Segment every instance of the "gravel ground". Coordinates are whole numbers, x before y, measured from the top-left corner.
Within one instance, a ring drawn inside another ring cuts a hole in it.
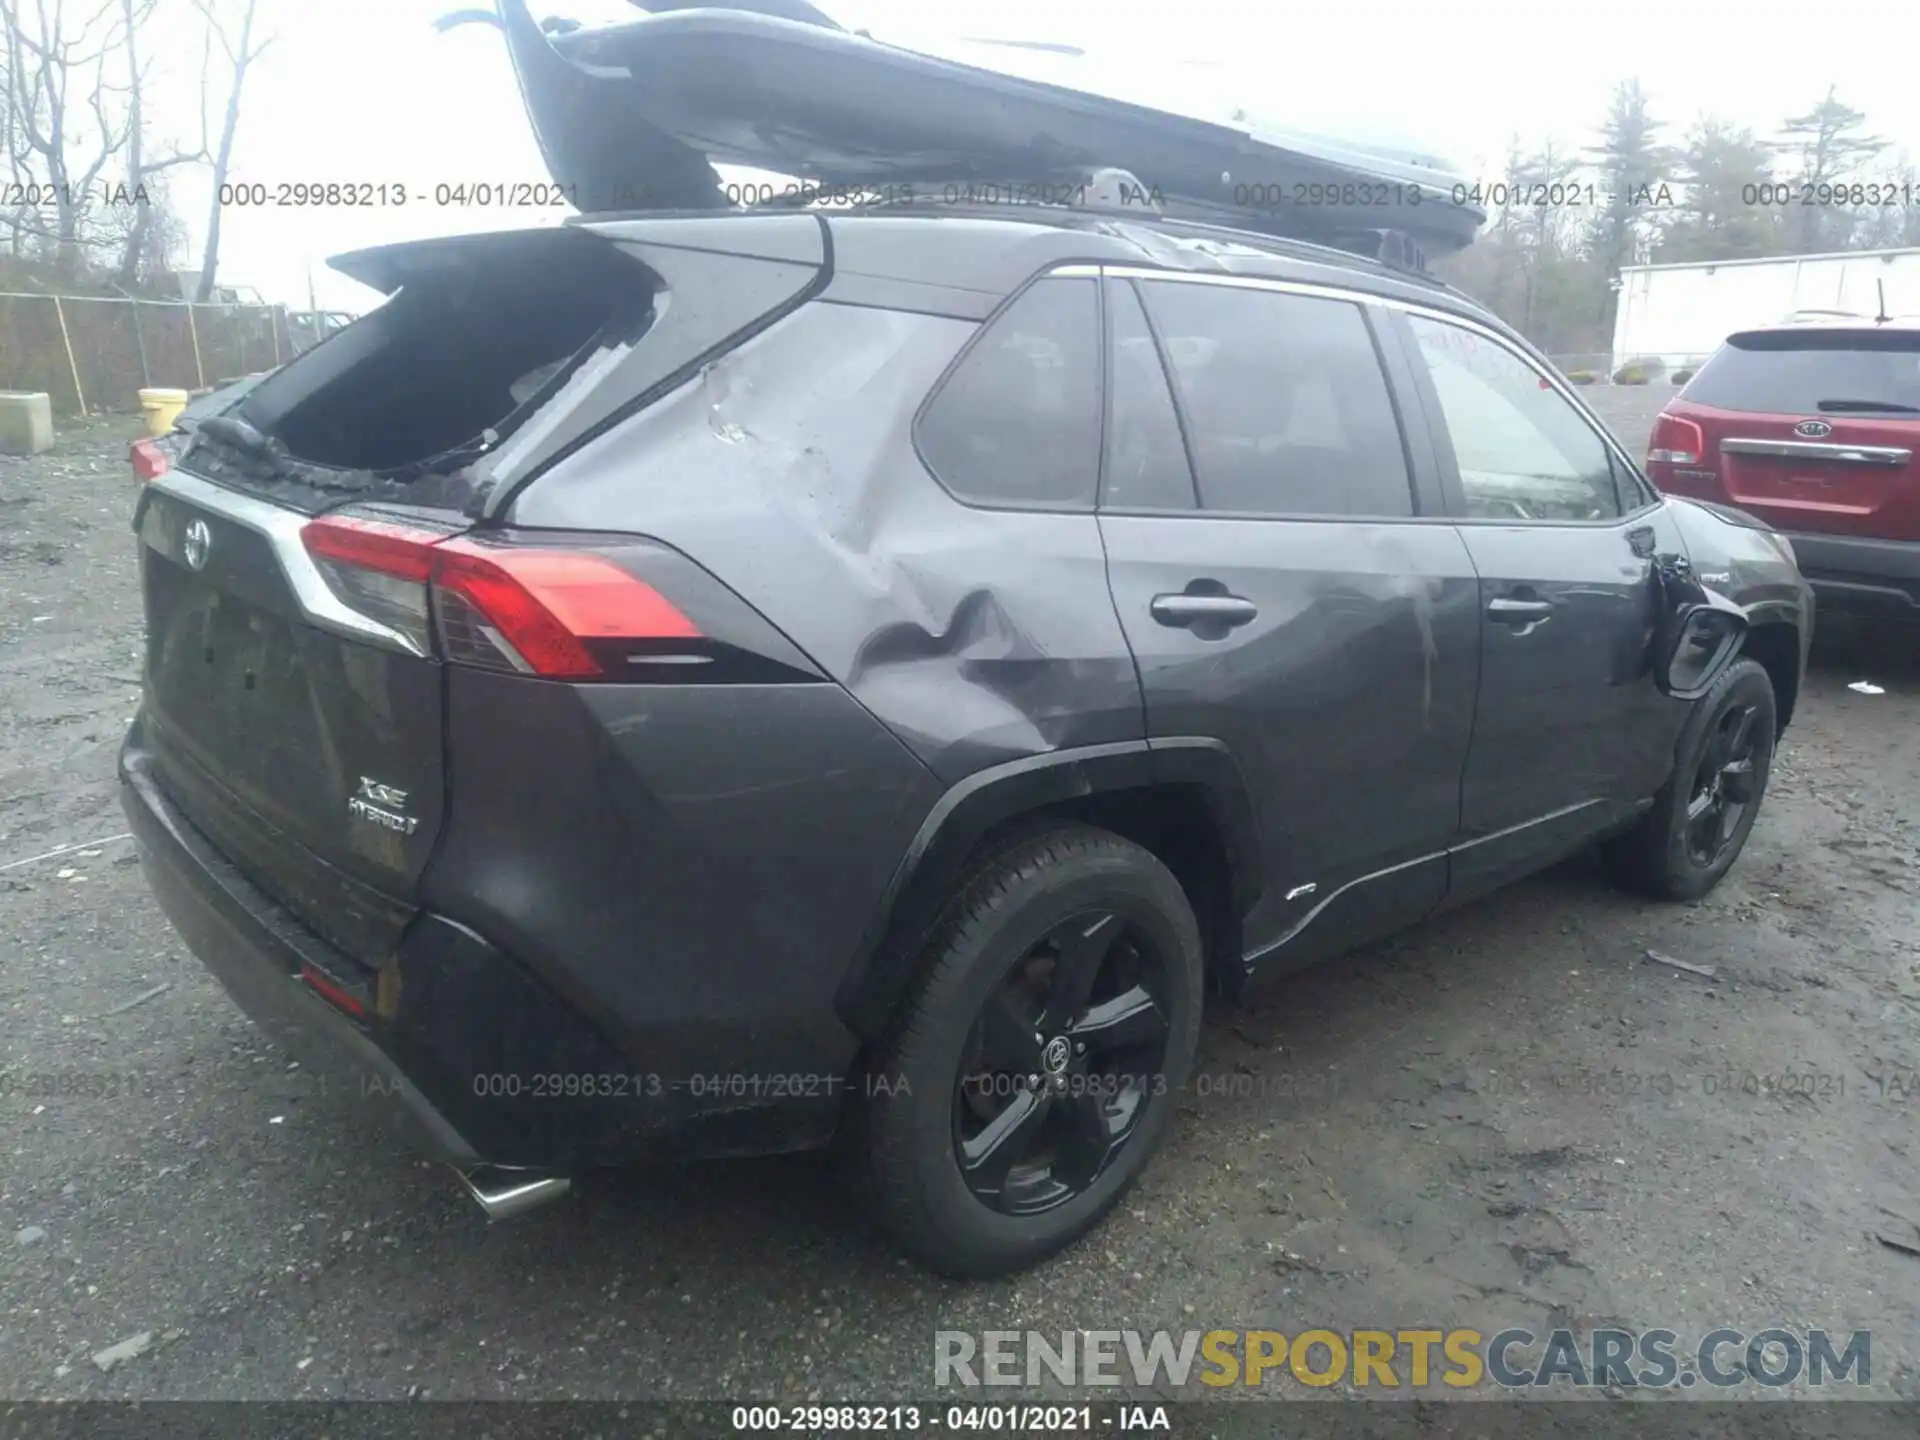
[[[1669,1327],[1694,1336],[1720,1325],[1873,1330],[1872,1394],[1920,1398],[1920,1260],[1877,1243],[1920,1214],[1920,935],[1914,899],[1920,836],[1920,669],[1890,645],[1824,646],[1747,853],[1718,892],[1696,907],[1651,905],[1614,892],[1584,860],[1263,993],[1211,1022],[1179,1134],[1114,1221],[1075,1251],[1025,1278],[971,1287],[938,1282],[894,1259],[852,1218],[823,1161],[785,1160],[591,1176],[570,1201],[493,1229],[449,1181],[364,1123],[352,1098],[314,1093],[184,953],[143,886],[118,810],[112,757],[137,698],[139,624],[123,419],[70,431],[51,456],[0,462],[0,1074],[0,1398],[923,1398],[931,1393],[934,1330],[1465,1325]],[[1637,448],[1660,392],[1599,391],[1594,402]],[[93,1097],[22,1095],[34,1076],[96,1076]],[[104,1371],[93,1355],[144,1334],[147,1349]],[[1713,981],[1645,961],[1649,949],[1718,971]]]

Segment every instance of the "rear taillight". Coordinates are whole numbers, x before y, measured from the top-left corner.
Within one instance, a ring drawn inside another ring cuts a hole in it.
[[[1650,464],[1664,464],[1690,468],[1699,468],[1705,445],[1703,432],[1695,422],[1663,413],[1657,420],[1650,439],[1647,459]]]
[[[172,457],[161,441],[151,438],[134,441],[130,448],[130,460],[136,480],[143,484],[151,481],[168,472],[172,467]]]
[[[698,639],[701,631],[657,591],[604,557],[581,552],[484,546],[459,538],[438,548],[433,584],[447,658],[555,678],[604,679],[610,670],[595,653],[602,644],[649,640]]]
[[[431,653],[431,633],[437,629],[440,651],[448,661],[557,679],[585,681],[624,676],[625,647],[651,641],[700,639],[701,630],[659,592],[606,557],[584,551],[486,544],[378,520],[330,515],[307,524],[302,540],[338,596],[357,610],[403,633],[422,654]]]
[[[445,537],[437,532],[386,522],[352,517],[326,517],[310,522],[302,531],[302,541],[333,592],[351,608],[401,634],[417,653],[427,656],[432,650],[428,591],[434,547]]]
[[[1701,427],[1691,420],[1663,413],[1657,419],[1650,438],[1646,467],[1648,477],[1658,489],[1685,494],[1698,490],[1704,482],[1710,487],[1715,476],[1702,470],[1706,442]]]

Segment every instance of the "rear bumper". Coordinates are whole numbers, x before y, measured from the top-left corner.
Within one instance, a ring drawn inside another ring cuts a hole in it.
[[[831,1139],[845,1094],[827,1082],[807,1090],[722,1090],[720,1076],[747,1074],[752,1056],[686,1017],[679,1028],[705,1037],[706,1079],[662,1075],[622,1053],[583,1013],[560,1000],[524,967],[468,928],[429,912],[416,916],[380,978],[329,944],[258,888],[183,815],[156,780],[137,723],[121,756],[122,799],[149,886],[182,939],[248,1016],[325,1087],[375,1111],[425,1154],[463,1168],[481,1164],[562,1172],[647,1158],[766,1153],[819,1146]],[[298,977],[310,963],[355,993],[387,996],[362,1023],[326,1001]],[[660,1013],[655,1021],[673,1031],[673,1017]]]
[[[187,945],[260,1029],[303,1064],[323,1089],[366,1098],[385,1121],[396,1122],[417,1149],[463,1167],[480,1162],[478,1150],[365,1031],[297,978],[303,962],[338,965],[343,960],[260,892],[183,819],[156,786],[140,753],[130,750],[121,757],[122,798],[147,882],[167,917]]]
[[[1824,534],[1788,533],[1802,571],[1821,602],[1822,613],[1843,613],[1920,620],[1920,542]]]

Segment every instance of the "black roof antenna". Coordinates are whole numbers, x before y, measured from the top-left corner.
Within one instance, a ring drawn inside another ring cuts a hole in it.
[[[1878,313],[1876,317],[1876,324],[1884,324],[1889,322],[1891,318],[1887,311],[1885,296],[1884,278],[1880,277],[1876,279],[1879,301]]]

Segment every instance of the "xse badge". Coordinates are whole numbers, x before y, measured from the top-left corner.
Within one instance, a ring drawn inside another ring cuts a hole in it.
[[[409,793],[364,776],[359,779],[359,791],[347,802],[350,814],[400,835],[411,835],[417,829],[418,819],[403,813]]]

